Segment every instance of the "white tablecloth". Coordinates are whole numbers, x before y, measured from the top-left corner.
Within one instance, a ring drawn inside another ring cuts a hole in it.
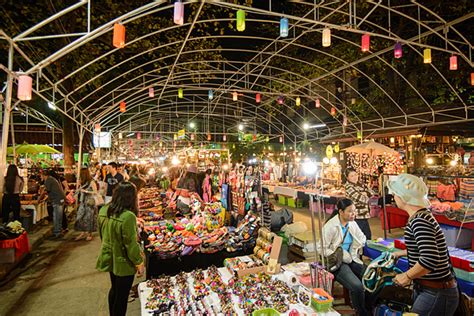
[[[297,198],[298,192],[299,190],[292,188],[288,187],[276,186],[274,188],[274,194],[287,196],[295,199]]]
[[[146,305],[147,297],[152,293],[152,289],[146,286],[146,282],[141,282],[138,287],[138,290],[141,307],[141,315],[144,316],[152,315],[154,313],[150,310],[146,309]],[[322,313],[318,313],[311,308],[300,304],[290,304],[290,311],[293,309],[297,309],[301,313],[306,313],[306,315],[336,316],[340,315],[339,313],[331,309],[330,311]],[[232,275],[227,268],[222,267],[218,269],[224,283],[228,283],[228,282]],[[235,303],[234,308],[239,316],[246,316],[243,312],[238,306],[238,298],[233,295],[233,299]],[[214,298],[218,299],[217,294],[213,293],[216,297]],[[290,313],[284,313],[280,315],[287,315]]]
[[[21,205],[22,209],[27,210],[32,210],[33,212],[33,224],[35,224],[40,221],[44,218],[48,216],[47,206],[47,202],[42,202],[38,204],[23,204]]]

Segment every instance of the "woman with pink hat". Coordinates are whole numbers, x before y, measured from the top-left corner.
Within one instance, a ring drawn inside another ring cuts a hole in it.
[[[421,315],[436,316],[434,315],[445,316],[453,315],[459,302],[459,294],[456,280],[453,274],[445,237],[432,213],[427,208],[431,205],[427,197],[428,189],[425,183],[418,177],[408,174],[400,174],[396,180],[389,181],[388,188],[394,196],[397,206],[407,212],[410,216],[406,227],[404,236],[407,250],[394,253],[394,257],[408,256],[409,270],[395,277],[394,282],[402,286],[407,286],[414,282],[414,301],[412,311]]]

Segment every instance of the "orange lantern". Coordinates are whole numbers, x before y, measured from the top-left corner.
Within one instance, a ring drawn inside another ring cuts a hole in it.
[[[253,141],[256,141],[257,139],[257,135],[255,134],[254,133],[252,137]]]
[[[474,86],[474,72],[472,72],[471,75],[471,85]]]
[[[119,106],[120,110],[121,114],[122,113],[126,112],[126,105],[125,101],[121,101]]]
[[[369,34],[365,34],[362,36],[362,40],[361,47],[362,52],[368,52],[370,48],[370,36]]]
[[[330,111],[330,114],[333,116],[337,115],[336,114],[336,108],[334,107],[332,107]]]
[[[22,101],[27,101],[31,100],[32,96],[32,78],[26,75],[20,75],[18,78],[18,85],[17,98]]]
[[[94,128],[96,132],[100,132],[101,130],[101,128],[100,123],[96,123]]]
[[[113,39],[113,46],[117,48],[123,48],[125,45],[125,26],[121,24],[117,23],[114,24]]]
[[[212,137],[211,139],[211,135],[209,132],[207,135],[207,140],[210,141],[211,141]]]
[[[256,95],[256,103],[260,103],[261,101],[261,95],[262,94],[258,93]]]

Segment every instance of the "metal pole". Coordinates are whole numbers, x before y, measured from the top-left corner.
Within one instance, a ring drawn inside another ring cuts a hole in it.
[[[316,230],[314,221],[315,221],[314,215],[314,211],[315,195],[311,194],[309,195],[310,199],[309,203],[309,208],[311,215],[311,221],[312,235],[314,248],[315,262],[318,262],[317,240],[316,235]],[[317,274],[316,276],[316,280],[318,278]],[[312,286],[316,286],[315,284]]]
[[[13,158],[13,164],[16,164],[16,146],[14,134],[14,129],[13,116],[13,112],[10,112],[11,118],[10,117],[11,123],[11,136],[12,140]]]
[[[8,69],[9,71],[7,75],[7,89],[5,107],[3,118],[4,118],[2,130],[2,138],[0,160],[0,195],[2,195],[4,188],[4,176],[6,168],[7,147],[8,139],[8,134],[10,119],[12,97],[13,83],[13,58],[14,48],[12,43],[10,43],[8,59]]]
[[[82,123],[80,127],[79,138],[79,153],[78,157],[77,168],[76,173],[77,173],[76,177],[77,181],[76,188],[77,190],[80,186],[80,173],[82,162],[82,147],[84,135],[84,128]],[[81,124],[82,122],[82,115],[81,117]]]
[[[384,223],[384,239],[387,240],[387,231],[388,221],[386,209],[385,192],[385,186],[384,175],[382,172],[382,182],[381,186],[382,192],[383,205]]]

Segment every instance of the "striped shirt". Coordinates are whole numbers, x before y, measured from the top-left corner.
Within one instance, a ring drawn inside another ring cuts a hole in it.
[[[422,266],[431,271],[420,279],[439,280],[447,278],[451,275],[450,264],[450,259],[448,253],[445,237],[437,221],[429,211],[423,210],[414,214],[407,224],[404,235],[407,249],[409,268],[413,267],[417,262]]]

